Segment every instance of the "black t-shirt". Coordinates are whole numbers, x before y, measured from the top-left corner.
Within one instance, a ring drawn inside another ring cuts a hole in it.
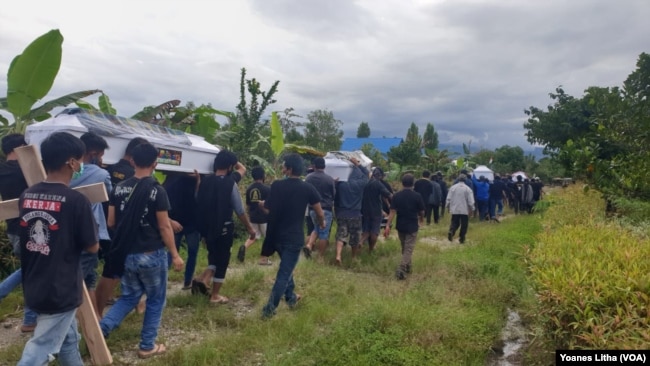
[[[418,224],[418,216],[420,211],[424,211],[425,207],[424,202],[420,194],[411,189],[403,189],[393,195],[391,202],[391,210],[396,210],[397,217],[396,220],[396,229],[400,232],[406,233],[408,234],[417,232],[419,227]]]
[[[156,213],[159,211],[169,211],[171,207],[166,192],[162,186],[156,184],[151,191],[147,205],[140,220],[138,234],[136,238],[134,238],[132,246],[127,251],[128,254],[141,253],[160,249],[164,247],[159,230]],[[126,203],[139,179],[134,176],[116,185],[111,195],[109,204],[115,207],[115,223],[120,224],[121,217]],[[130,225],[136,223],[126,223]]]
[[[268,198],[270,191],[270,187],[262,183],[254,182],[247,188],[246,195],[246,204],[248,208],[248,212],[249,218],[251,223],[259,223],[257,224],[267,223],[268,219],[268,215],[259,207],[259,202],[264,201]]]
[[[314,186],[304,182],[298,178],[286,178],[288,179],[278,180],[272,183],[269,197],[265,202],[265,207],[270,210],[269,215],[270,220],[269,224],[267,240],[271,240],[272,244],[281,245],[285,243],[294,244],[304,242],[304,223],[305,207],[308,205],[313,205],[320,202],[320,196]]]
[[[107,167],[107,171],[109,172],[112,184],[115,186],[119,183],[133,176],[135,172],[134,169],[128,161],[124,159],[121,159],[115,164]]]
[[[383,197],[389,198],[391,193],[389,192],[381,181],[373,178],[369,182],[364,188],[362,203],[362,215],[365,217],[382,217],[382,207]]]
[[[184,175],[171,175],[166,178],[163,186],[167,194],[171,208],[169,212],[169,217],[174,220],[179,222],[183,226],[183,230],[188,233],[195,231],[197,227],[197,208],[195,195],[197,182],[195,177],[183,174]]]
[[[0,162],[0,196],[3,201],[19,198],[20,194],[28,187],[17,160],[10,160],[6,162]],[[7,233],[18,235],[20,230],[18,218],[6,220],[7,226]]]
[[[63,184],[42,182],[30,187],[21,195],[19,203],[20,215],[21,260],[24,294],[26,305],[36,312],[46,314],[59,314],[76,308],[82,303],[82,274],[80,268],[80,257],[83,250],[96,244],[98,240],[96,226],[90,203],[86,197]]]
[[[429,197],[433,192],[433,188],[431,184],[429,179],[424,178],[420,178],[415,182],[414,187],[414,191],[418,193],[422,196],[424,202],[428,202]]]

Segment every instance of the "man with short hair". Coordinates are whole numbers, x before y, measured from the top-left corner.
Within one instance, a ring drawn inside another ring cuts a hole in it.
[[[445,210],[444,207],[445,204],[448,191],[447,183],[445,182],[444,177],[441,171],[437,171],[436,174],[438,178],[438,181],[437,181],[440,186],[441,190],[441,201],[440,218],[443,218]]]
[[[134,166],[132,158],[132,153],[134,148],[140,144],[149,142],[145,139],[140,137],[135,137],[129,141],[125,150],[123,157],[117,163],[110,166],[107,169],[110,175],[113,186],[133,176],[134,174]]]
[[[424,224],[424,217],[425,205],[421,195],[415,192],[413,188],[415,179],[412,174],[406,174],[401,178],[403,189],[394,195],[391,202],[391,208],[384,234],[385,238],[389,236],[391,223],[394,217],[397,216],[396,228],[402,249],[402,257],[401,262],[396,271],[396,279],[401,280],[406,279],[406,274],[411,273],[411,265],[412,257],[416,242],[419,225]]]
[[[384,174],[381,168],[377,167],[373,170],[371,179],[366,185],[363,190],[362,209],[362,232],[361,243],[364,243],[367,238],[369,246],[368,248],[369,252],[373,251],[377,242],[383,216],[382,201],[385,201],[388,205],[393,195],[389,192],[381,181]]]
[[[106,170],[101,168],[102,160],[105,150],[109,148],[105,139],[98,135],[92,132],[87,132],[80,137],[86,148],[82,164],[82,172],[80,176],[72,179],[70,183],[71,188],[98,183],[104,183],[107,194],[112,191],[112,185],[110,175]],[[96,300],[97,268],[99,260],[97,253],[83,252],[81,256],[81,263],[84,279],[93,307],[96,312],[99,320],[102,316],[98,311],[97,301]],[[91,205],[97,228],[100,247],[102,251],[106,252],[110,246],[110,237],[108,231],[103,205],[102,203],[92,203]]]
[[[341,266],[342,262],[341,255],[346,240],[349,240],[348,244],[350,245],[352,253],[352,258],[356,258],[356,255],[360,252],[362,230],[361,225],[361,214],[363,191],[369,179],[367,169],[361,165],[357,158],[350,158],[351,168],[347,181],[339,181],[336,187],[335,210],[337,222],[336,243],[336,264]]]
[[[264,168],[260,166],[255,166],[251,171],[251,175],[254,181],[246,190],[246,203],[248,210],[248,215],[252,226],[255,231],[255,238],[248,238],[244,244],[240,246],[237,257],[240,262],[244,262],[247,249],[260,238],[266,236],[268,217],[259,204],[267,199],[270,192],[270,187],[264,183],[265,177],[265,173]],[[258,265],[271,265],[269,257],[261,254]]]
[[[166,299],[168,270],[166,249],[170,252],[174,269],[180,272],[184,263],[176,248],[172,229],[168,214],[170,206],[166,192],[162,186],[151,176],[157,164],[158,151],[152,144],[144,143],[134,147],[132,156],[135,166],[134,176],[118,184],[111,194],[108,217],[108,226],[116,228],[110,255],[116,273],[121,273],[121,296],[102,319],[100,325],[103,334],[106,338],[139,303],[142,295],[146,295],[146,303],[139,347],[138,357],[146,358],[165,353],[166,349],[164,344],[155,344]]]
[[[0,195],[3,200],[9,200],[19,198],[20,194],[28,187],[18,162],[16,153],[14,149],[27,145],[22,134],[10,134],[2,138],[2,150],[6,158],[6,162],[0,162]],[[20,218],[16,218],[6,220],[6,232],[9,242],[12,246],[13,252],[15,256],[20,257]],[[0,282],[0,301],[22,282],[22,272],[20,268]],[[37,313],[25,306],[24,311],[23,322],[21,326],[21,332],[29,332],[33,331],[36,325]]]
[[[89,200],[82,194],[68,187],[72,178],[80,174],[85,145],[80,139],[66,132],[54,132],[42,141],[40,148],[43,166],[47,174],[45,181],[29,187],[20,196],[19,203],[21,259],[25,304],[39,314],[33,336],[25,346],[18,366],[46,365],[57,355],[60,364],[83,366],[78,346],[80,337],[77,330],[76,311],[82,302],[83,286],[80,259],[82,251],[95,252],[99,249],[96,227]]]
[[[446,207],[451,215],[451,221],[447,240],[452,241],[456,231],[460,226],[459,243],[464,244],[468,227],[469,217],[475,209],[475,204],[474,195],[471,189],[466,185],[467,177],[465,174],[460,174],[456,183],[449,189],[446,201]]]
[[[422,177],[415,182],[413,187],[414,191],[418,193],[422,196],[423,202],[428,203],[430,196],[433,192],[433,187],[429,178],[431,173],[427,170],[422,171]],[[431,218],[432,208],[428,204],[425,208],[425,216],[427,219],[427,224],[430,224]]]
[[[102,241],[101,246],[100,256],[104,261],[104,265],[95,292],[95,298],[96,311],[100,320],[103,315],[104,309],[109,302],[114,303],[113,294],[114,290],[120,282],[121,273],[117,273],[114,269],[107,254],[111,252],[111,241]],[[115,164],[108,166],[106,170],[109,172],[112,186],[114,187],[121,182],[132,177],[135,173],[132,155],[135,147],[143,143],[149,143],[146,139],[139,137],[135,137],[129,141],[126,148],[122,159]],[[108,202],[103,204],[105,216],[108,216]],[[109,236],[113,236],[113,229],[108,227]],[[109,191],[109,195],[113,192]]]
[[[440,208],[443,204],[443,199],[441,186],[439,182],[439,178],[437,174],[431,174],[431,183],[433,188],[432,193],[429,197],[428,205],[430,206],[431,211],[433,215],[434,223],[437,224],[440,218]],[[427,224],[430,224],[431,217],[429,216],[425,219],[427,219]]]
[[[224,304],[229,302],[228,298],[219,294],[221,288],[224,282],[231,254],[231,249],[234,238],[234,224],[232,217],[234,212],[247,229],[250,239],[254,238],[256,234],[248,219],[243,206],[237,183],[241,179],[241,175],[238,171],[239,162],[235,154],[227,150],[222,150],[216,155],[213,166],[215,173],[202,179],[197,193],[198,211],[198,225],[201,236],[205,238],[206,246],[208,250],[208,266],[200,276],[192,281],[192,291],[208,295],[208,288],[211,287],[210,304]]]
[[[324,212],[325,218],[325,228],[321,228],[317,225],[318,219],[313,209],[309,208],[309,214],[314,225],[314,229],[310,235],[310,239],[303,249],[304,253],[307,258],[311,258],[312,245],[318,238],[318,251],[321,259],[324,258],[325,252],[329,242],[329,238],[333,216],[334,199],[336,192],[335,186],[336,184],[335,179],[324,172],[326,165],[325,161],[322,157],[318,157],[313,160],[314,171],[306,176],[305,181],[315,187],[321,198],[320,204],[321,208]]]
[[[269,212],[269,221],[268,230],[264,245],[272,247],[279,253],[280,262],[273,287],[267,303],[262,309],[262,318],[267,319],[274,316],[281,299],[284,298],[290,308],[294,308],[302,296],[294,293],[295,283],[293,277],[293,272],[300,256],[301,249],[304,244],[304,234],[303,217],[305,208],[308,204],[314,209],[319,228],[324,229],[326,225],[324,213],[320,206],[321,198],[314,186],[303,181],[299,178],[303,171],[302,157],[296,153],[285,156],[281,172],[288,178],[272,182],[270,196],[263,204],[264,209]]]
[[[498,174],[494,176],[494,180],[489,189],[489,198],[490,196],[489,206],[490,216],[493,221],[499,222],[498,216],[502,215],[503,211],[503,200],[507,199],[508,191],[506,185]]]

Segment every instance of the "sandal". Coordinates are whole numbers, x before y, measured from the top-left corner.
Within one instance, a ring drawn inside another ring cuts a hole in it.
[[[139,358],[142,359],[146,359],[159,355],[165,354],[166,352],[166,348],[164,344],[156,344],[152,350],[145,351],[140,349],[137,353]]]
[[[226,304],[229,302],[229,298],[219,295],[217,299],[214,300],[210,299],[210,304],[215,305],[222,304]]]
[[[298,303],[301,300],[302,296],[300,294],[296,293],[295,294],[295,300],[293,302],[289,303],[288,304],[289,308],[291,309],[295,308]]]
[[[266,259],[267,260],[260,260],[258,264],[261,265],[265,265],[269,266],[273,264],[272,263],[270,260]]]
[[[312,249],[306,246],[302,248],[303,253],[306,259],[311,259],[312,257]]]

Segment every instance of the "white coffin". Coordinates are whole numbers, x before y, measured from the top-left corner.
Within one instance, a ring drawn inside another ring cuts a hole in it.
[[[202,174],[213,174],[213,165],[214,159],[220,148],[205,141],[203,137],[127,118],[74,108],[65,110],[56,116],[45,121],[29,125],[26,130],[25,138],[28,143],[34,145],[40,155],[40,144],[51,132],[62,131],[68,132],[78,137],[89,131],[95,132],[106,140],[109,146],[103,157],[103,164],[110,165],[117,163],[123,156],[127,145],[132,138],[139,137],[145,138],[158,149],[159,153],[158,163],[156,169],[163,171],[191,172],[195,169]]]
[[[353,157],[357,159],[361,165],[365,167],[370,171],[372,160],[367,157],[362,151],[358,150],[359,151],[335,151],[329,152],[324,156],[325,164],[325,173],[340,181],[347,181],[353,165],[349,159]]]

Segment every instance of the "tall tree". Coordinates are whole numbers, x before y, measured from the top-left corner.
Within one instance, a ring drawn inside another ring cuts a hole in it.
[[[417,125],[413,122],[412,122],[407,132],[405,140],[408,142],[417,142],[421,144],[422,140],[419,134],[419,129]]]
[[[429,149],[433,150],[438,149],[439,143],[438,134],[435,130],[433,124],[429,123],[426,126],[425,131],[423,137],[423,144],[425,149]]]
[[[361,122],[358,128],[357,133],[357,138],[366,138],[370,137],[371,131],[368,123],[366,122]]]
[[[285,109],[278,114],[279,119],[284,135],[288,134],[290,130],[295,130],[299,127],[303,127],[305,123],[294,120],[297,118],[304,118],[295,112],[294,108],[290,107]]]
[[[305,126],[305,144],[322,151],[335,151],[340,149],[342,143],[343,131],[340,129],[343,123],[342,121],[336,119],[332,111],[324,110],[315,110],[311,112],[307,116],[308,121]]]

